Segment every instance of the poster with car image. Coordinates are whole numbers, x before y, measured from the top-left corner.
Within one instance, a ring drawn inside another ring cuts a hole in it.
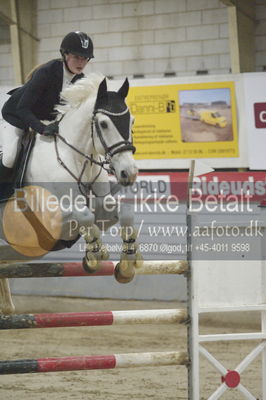
[[[195,158],[211,158],[238,157],[238,143],[236,109],[234,82],[229,82],[210,82],[190,84],[183,84],[139,87],[131,87],[128,99],[128,103],[132,113],[135,117],[134,134],[134,142],[137,148],[136,159]]]

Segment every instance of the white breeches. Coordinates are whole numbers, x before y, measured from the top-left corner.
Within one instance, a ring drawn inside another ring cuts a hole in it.
[[[0,138],[2,149],[3,154],[2,158],[2,162],[5,167],[12,168],[14,164],[16,158],[18,145],[18,141],[22,138],[23,130],[15,127],[4,121],[4,122],[1,126],[1,138]]]

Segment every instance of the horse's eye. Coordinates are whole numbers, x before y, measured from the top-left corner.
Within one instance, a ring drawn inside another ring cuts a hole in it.
[[[106,122],[107,121],[101,121],[100,124],[103,129],[106,129],[108,126]]]

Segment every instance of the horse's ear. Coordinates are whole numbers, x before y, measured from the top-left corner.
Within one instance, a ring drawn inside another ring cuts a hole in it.
[[[103,97],[105,96],[107,91],[107,87],[106,78],[104,78],[102,82],[100,84],[98,90],[97,98]]]
[[[118,93],[122,98],[126,98],[126,97],[128,93],[129,87],[129,83],[128,78],[126,78],[123,84],[119,90],[118,89]]]

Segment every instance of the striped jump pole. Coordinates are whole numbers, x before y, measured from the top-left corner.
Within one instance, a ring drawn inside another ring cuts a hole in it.
[[[151,353],[134,353],[107,355],[79,356],[52,358],[42,358],[33,360],[29,359],[9,361],[0,361],[0,375],[31,373],[38,373],[82,370],[105,369],[140,367],[180,365],[188,365],[187,353],[183,352],[153,352]]]
[[[0,330],[11,329],[40,328],[65,327],[90,326],[116,325],[155,324],[162,324],[187,323],[187,312],[183,309],[161,309],[157,310],[140,310],[118,311],[94,312],[66,313],[52,313],[32,314],[10,315],[0,315]]]
[[[16,264],[1,266],[0,264],[0,278],[31,278],[54,277],[59,277],[98,276],[111,276],[114,274],[115,264],[109,261],[103,261],[100,270],[92,273],[86,271],[82,263],[50,263]],[[136,274],[140,275],[171,274],[184,274],[188,269],[187,261],[182,260],[178,261],[165,261],[145,261],[142,267],[135,270]]]

